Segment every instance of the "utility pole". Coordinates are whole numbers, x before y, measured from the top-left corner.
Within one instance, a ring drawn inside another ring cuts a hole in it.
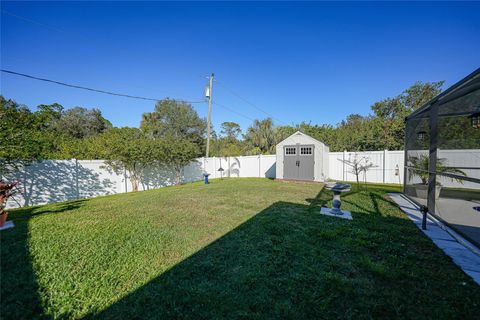
[[[214,74],[212,73],[209,79],[209,84],[205,91],[205,95],[208,100],[208,109],[207,130],[207,137],[206,154],[207,159],[209,156],[210,141],[211,133],[211,121],[212,101],[212,88],[213,84]]]

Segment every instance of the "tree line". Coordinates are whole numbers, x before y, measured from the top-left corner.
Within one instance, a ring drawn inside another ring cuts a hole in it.
[[[113,127],[110,121],[104,118],[100,110],[77,107],[65,110],[59,103],[37,106],[35,112],[11,99],[0,96],[0,152],[1,170],[5,171],[17,164],[46,159],[105,159],[112,170],[127,170],[133,187],[137,188],[142,170],[153,163],[167,165],[175,170],[179,183],[183,167],[193,159],[204,155],[206,140],[206,120],[200,117],[189,103],[170,99],[165,99],[157,102],[152,112],[144,113],[138,128],[122,127]],[[275,126],[271,118],[254,121],[243,134],[240,125],[234,122],[222,122],[219,134],[212,130],[211,156],[227,156],[273,154],[277,143],[299,130],[327,144],[331,151],[361,151],[391,149],[403,149],[405,132],[404,117],[440,93],[443,82],[421,83],[419,81],[397,96],[385,99],[375,103],[371,107],[373,113],[368,115],[352,114],[336,126],[306,122],[289,126]]]
[[[415,83],[397,96],[386,98],[373,104],[371,108],[372,113],[367,115],[353,114],[348,115],[345,120],[336,125],[322,124],[313,124],[309,122],[303,122],[295,125],[279,126],[274,126],[272,119],[256,120],[247,130],[244,136],[239,139],[241,130],[238,124],[229,122],[222,123],[221,137],[214,136],[213,153],[218,156],[239,155],[274,154],[276,144],[295,132],[300,131],[309,135],[325,143],[334,152],[346,150],[350,151],[399,150],[404,148],[405,132],[405,117],[425,104],[441,92],[443,81],[437,82]]]

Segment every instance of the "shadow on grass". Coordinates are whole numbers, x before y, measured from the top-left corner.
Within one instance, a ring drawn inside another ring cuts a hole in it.
[[[365,200],[373,202],[371,209],[361,205],[350,207],[354,214],[353,222],[317,215],[318,208],[331,200],[331,193],[323,190],[307,205],[284,202],[276,202],[243,224],[176,265],[151,281],[99,313],[92,313],[87,318],[115,319],[124,318],[148,319],[165,318],[199,319],[238,318],[270,319],[367,318],[436,318],[440,316],[450,315],[470,317],[473,313],[468,309],[469,301],[459,307],[456,301],[459,297],[449,297],[438,303],[439,296],[429,295],[430,291],[443,285],[439,282],[429,281],[424,267],[418,261],[419,251],[434,249],[431,243],[422,238],[413,245],[407,240],[411,237],[419,237],[419,232],[408,220],[393,216],[385,217],[379,212],[386,209],[397,210],[396,205],[377,194],[371,198],[364,194]],[[344,196],[347,202],[350,197],[358,196],[356,190]],[[461,275],[453,266],[446,267],[449,271]],[[396,238],[401,244],[392,243]]]
[[[43,310],[40,295],[40,290],[35,273],[33,269],[32,257],[29,251],[29,230],[28,225],[30,219],[43,214],[53,214],[75,209],[80,207],[85,200],[79,200],[55,204],[57,205],[48,207],[42,206],[18,209],[11,215],[9,220],[13,220],[15,227],[11,229],[0,231],[0,236],[2,244],[0,252],[1,279],[0,284],[1,305],[0,314],[2,319],[48,319]]]
[[[379,203],[383,203],[390,206],[393,208],[397,208],[396,203],[386,197],[383,193],[380,195],[377,188],[370,186],[371,190],[366,190],[354,185],[351,191],[347,192],[341,194],[342,206],[342,210],[345,206],[345,204],[349,204],[351,208],[348,210],[355,211],[359,211],[371,214],[382,215]],[[310,203],[309,210],[315,209],[319,209],[322,207],[331,206],[333,195],[333,193],[323,187],[315,198],[307,198],[306,201]],[[360,194],[369,198],[373,208],[367,208],[355,200],[354,195]]]
[[[318,194],[317,194],[315,198],[310,198],[304,199],[309,203],[310,203],[309,209],[318,208],[324,207],[330,205],[333,197],[333,193],[325,188],[325,186],[324,185]],[[346,192],[341,194],[341,196],[342,202],[345,197],[350,197],[358,193],[359,192],[355,186],[351,190],[353,191]]]
[[[354,221],[318,215],[319,206],[328,204],[332,196],[330,192],[322,190],[314,199],[307,199],[308,205],[285,202],[276,202],[233,230],[172,267],[167,271],[115,302],[105,309],[91,313],[85,318],[116,319],[230,319],[247,318],[251,319],[386,318],[473,318],[480,310],[477,300],[480,290],[426,239],[409,220],[397,215],[384,215],[390,210],[398,210],[395,204],[384,197],[381,192],[363,192],[354,190],[342,196],[346,209],[353,211]],[[48,209],[36,208],[30,212],[20,212],[16,232],[9,240],[14,242],[6,251],[2,250],[2,273],[8,274],[9,280],[2,279],[2,316],[7,319],[37,318],[43,312],[34,273],[28,248],[28,219],[35,215],[70,210],[82,205],[81,201],[59,205]],[[8,292],[21,291],[22,301],[9,300]],[[21,252],[15,260],[8,260],[9,254],[15,251]],[[432,271],[433,262],[443,266]],[[67,316],[72,310],[65,310]]]

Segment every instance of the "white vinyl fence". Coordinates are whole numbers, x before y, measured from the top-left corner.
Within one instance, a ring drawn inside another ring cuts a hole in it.
[[[8,181],[20,181],[20,192],[10,199],[6,208],[20,207],[80,199],[132,191],[132,187],[126,172],[114,172],[106,167],[103,160],[48,160],[39,162],[25,168],[13,174],[1,177]],[[202,180],[204,171],[211,174],[210,178],[218,178],[222,176],[218,169],[223,168],[223,177],[258,177],[275,178],[275,155],[268,155],[264,156],[224,157],[199,158],[183,169],[183,182],[190,182]],[[158,188],[175,184],[175,173],[167,168],[153,167],[142,172],[139,190],[146,190]]]
[[[224,168],[223,177],[256,177],[275,178],[276,174],[276,155],[257,155],[255,156],[222,157],[201,158],[197,160],[202,164],[202,168],[205,168],[205,171],[211,174],[210,178],[218,178],[222,177],[222,173],[218,171],[219,167]]]
[[[480,149],[467,149],[447,150],[437,149],[437,157],[441,159],[446,166],[453,167],[460,169],[467,177],[480,179]],[[443,177],[437,175],[437,180],[443,187],[479,189],[479,184],[473,182],[465,181],[459,184],[459,182]]]
[[[106,168],[103,160],[74,160],[49,160],[36,163],[12,175],[1,177],[9,181],[19,180],[21,192],[8,202],[8,207],[19,207],[86,198],[119,193],[128,192],[132,190],[130,182],[125,172],[116,173]],[[360,180],[375,183],[384,183],[403,184],[404,151],[382,151],[358,152],[330,152],[328,162],[329,169],[328,176],[330,180],[353,181],[357,180],[351,169],[344,161],[355,157],[368,159],[372,166],[365,172],[360,174]],[[224,168],[223,177],[253,177],[276,178],[276,155],[262,155],[257,156],[222,157],[199,158],[183,169],[183,182],[201,181],[205,171],[211,174],[210,178],[220,178],[223,174],[217,169]],[[439,150],[439,157],[446,159],[445,165],[459,167],[470,177],[480,178],[480,150]],[[171,169],[156,167],[143,171],[139,189],[146,190],[158,188],[175,184],[175,174]],[[440,181],[444,186],[466,188],[476,188],[469,182],[460,183],[445,179]]]
[[[329,152],[329,178],[333,180],[350,181],[355,181],[356,177],[352,172],[352,167],[348,165],[345,161],[352,160],[356,157],[359,159],[364,158],[372,165],[366,172],[362,172],[359,176],[359,180],[374,183],[380,183],[403,184],[404,150],[394,151],[385,150],[383,151],[353,152],[343,151],[345,152]]]
[[[352,168],[346,164],[344,160],[353,160],[355,156],[359,159],[363,158],[367,159],[373,165],[366,171],[366,178],[364,172],[360,173],[359,180],[374,183],[384,183],[403,184],[404,168],[404,151],[393,151],[386,150],[382,151],[354,152],[329,152],[329,178],[333,180],[351,181],[355,181],[356,177],[352,172]],[[467,177],[480,179],[480,149],[457,149],[449,150],[437,149],[437,156],[445,167],[449,167],[456,168],[462,171]],[[451,188],[478,189],[479,187],[478,183],[466,181],[457,181],[443,176],[437,175],[437,180],[442,186]],[[409,156],[428,155],[428,150],[409,150]],[[410,183],[419,183],[421,182],[418,176],[412,176]]]

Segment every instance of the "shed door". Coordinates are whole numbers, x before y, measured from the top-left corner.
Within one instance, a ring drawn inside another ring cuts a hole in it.
[[[299,145],[299,167],[298,180],[307,180],[311,181],[314,180],[314,145]]]
[[[284,146],[284,179],[301,180],[314,181],[314,145],[292,145],[290,146]]]
[[[284,168],[284,179],[298,179],[298,160],[299,162],[298,155],[298,146],[292,145],[294,146],[285,146],[284,149],[284,158],[283,156],[284,162],[283,164]]]

